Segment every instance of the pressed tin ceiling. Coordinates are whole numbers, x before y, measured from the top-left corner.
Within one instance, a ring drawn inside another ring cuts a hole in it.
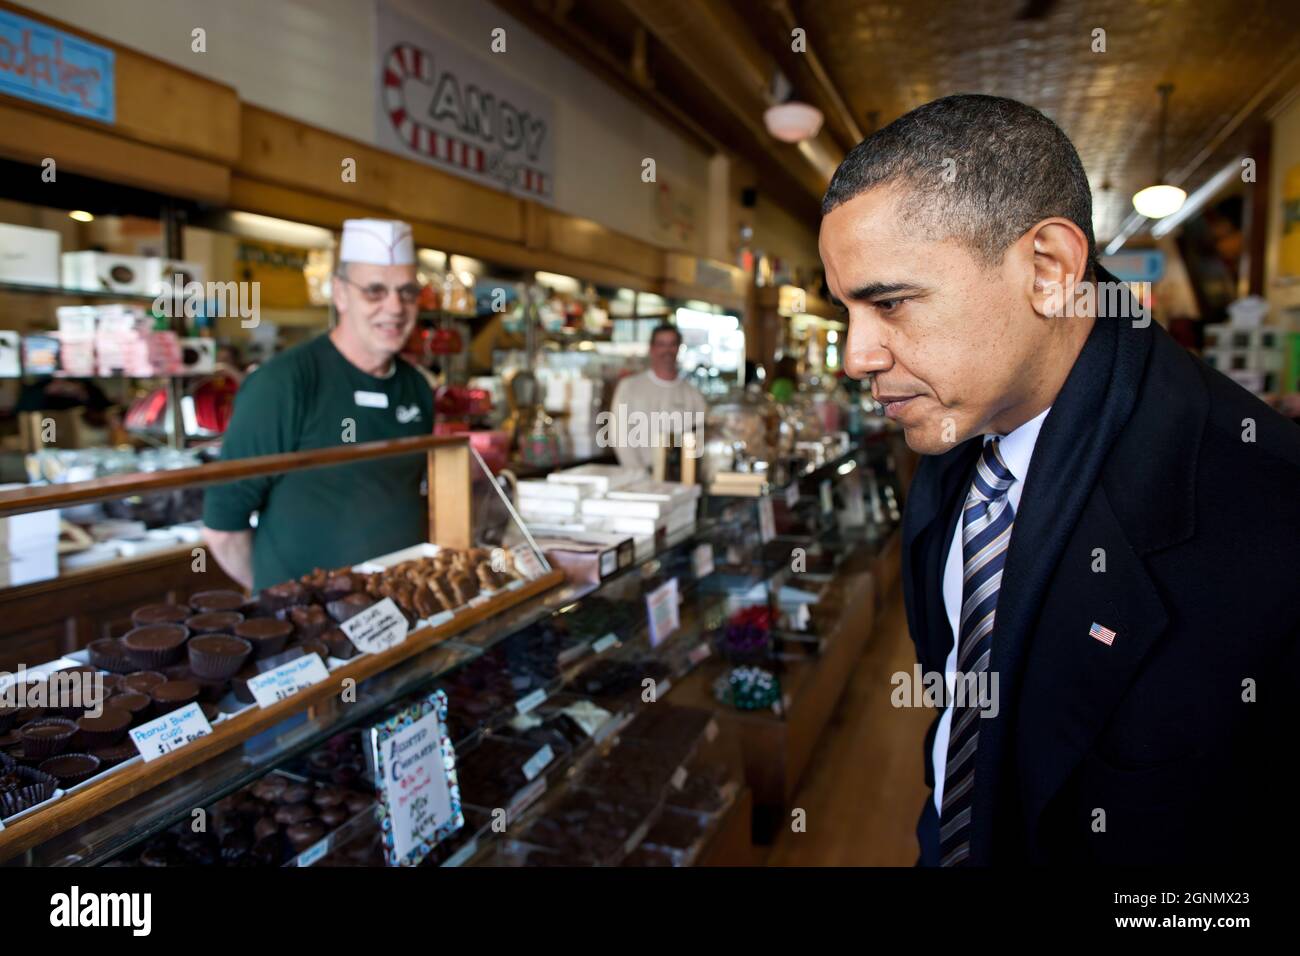
[[[703,0],[494,0],[500,6],[687,134],[705,149],[728,151],[755,164],[761,189],[800,218],[814,220],[825,183],[823,167],[766,134],[760,125],[772,74],[779,69],[792,81],[794,96],[822,108],[827,123],[816,145],[832,166],[861,135],[934,98],[959,91],[1012,96],[1040,108],[1060,124],[1078,148],[1093,185],[1096,240],[1105,245],[1132,214],[1131,195],[1156,177],[1157,85],[1172,82],[1164,176],[1191,192],[1229,161],[1258,147],[1258,130],[1269,108],[1300,84],[1300,0]],[[791,52],[791,28],[805,30],[806,53]],[[1095,30],[1104,30],[1105,52],[1094,52]]]
[[[1226,127],[1244,110],[1256,118],[1300,79],[1300,3],[1283,0],[989,0],[911,0],[889,3],[854,0],[793,0],[788,8],[855,118],[865,128],[874,112],[881,125],[933,98],[961,91],[1009,96],[1035,105],[1061,125],[1079,150],[1094,191],[1094,225],[1099,245],[1112,237],[1132,210],[1131,195],[1154,179],[1159,82],[1172,83],[1165,156],[1174,180],[1190,192],[1236,154],[1249,152],[1250,122],[1245,122],[1216,145]],[[781,6],[765,0],[732,0],[734,7]],[[1105,52],[1093,52],[1096,29],[1104,30]]]

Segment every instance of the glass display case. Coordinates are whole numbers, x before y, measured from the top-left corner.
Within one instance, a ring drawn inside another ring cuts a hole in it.
[[[795,717],[823,656],[834,653],[833,607],[848,585],[836,575],[856,555],[876,555],[885,545],[892,523],[873,521],[862,482],[848,477],[869,470],[888,485],[883,461],[862,447],[821,465],[790,461],[774,467],[767,495],[756,497],[703,496],[694,526],[664,534],[622,570],[595,583],[566,583],[530,545],[529,531],[501,518],[489,477],[471,478],[463,439],[418,439],[431,458],[431,541],[443,548],[506,547],[539,573],[500,595],[509,600],[423,616],[391,587],[388,595],[413,619],[405,642],[388,650],[326,661],[331,679],[274,704],[216,717],[211,732],[154,761],[134,758],[117,771],[62,790],[58,799],[5,820],[0,851],[8,865],[172,865],[349,866],[384,865],[369,729],[437,690],[447,695],[446,729],[453,747],[464,824],[424,856],[423,865],[688,865],[706,858],[724,830],[740,827],[747,837],[754,768],[731,719],[760,720],[779,728]],[[714,688],[741,667],[771,674],[780,690],[761,713]],[[432,559],[437,547],[421,556],[401,554],[358,565],[357,575],[414,569],[407,561]],[[303,646],[318,615],[307,603],[281,608]],[[453,510],[447,495],[462,493],[477,504]],[[330,576],[299,584],[324,596]],[[352,695],[338,693],[343,676],[355,678]],[[208,826],[198,833],[192,824],[200,808]],[[865,516],[856,525],[840,520],[849,513]]]

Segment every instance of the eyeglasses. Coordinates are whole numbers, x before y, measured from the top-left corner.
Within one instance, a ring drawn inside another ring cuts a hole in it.
[[[413,282],[396,287],[391,287],[382,283],[371,283],[363,286],[341,275],[335,277],[358,289],[363,299],[369,303],[376,304],[385,301],[391,291],[395,291],[401,303],[407,305],[414,304],[418,301],[422,288],[420,284]]]

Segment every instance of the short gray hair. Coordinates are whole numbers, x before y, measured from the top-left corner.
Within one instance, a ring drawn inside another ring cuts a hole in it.
[[[822,204],[822,215],[876,186],[898,186],[906,190],[901,206],[902,216],[943,238],[954,237],[971,247],[987,265],[1000,262],[1006,249],[1038,221],[1054,217],[1066,218],[1080,227],[1088,242],[1088,273],[1092,273],[1096,252],[1093,230],[1091,189],[1077,152],[1065,133],[1041,111],[1009,98],[962,93],[938,99],[909,112],[866,138],[851,150],[835,172]]]

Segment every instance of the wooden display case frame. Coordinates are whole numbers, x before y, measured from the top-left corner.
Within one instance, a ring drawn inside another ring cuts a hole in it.
[[[378,654],[360,655],[330,673],[327,679],[267,708],[253,707],[215,725],[210,734],[154,761],[134,764],[8,824],[0,832],[0,861],[8,860],[192,768],[299,713],[310,710],[341,691],[347,678],[358,683],[417,655],[496,614],[545,592],[564,582],[564,574],[543,564],[547,572],[515,589],[500,592],[488,602],[459,611],[450,621],[412,631],[403,643]],[[112,476],[85,482],[19,489],[0,493],[0,517],[184,487],[206,486],[238,479],[426,451],[429,483],[429,543],[462,550],[472,545],[470,449],[467,436],[422,436],[411,438],[237,460],[157,473]]]

